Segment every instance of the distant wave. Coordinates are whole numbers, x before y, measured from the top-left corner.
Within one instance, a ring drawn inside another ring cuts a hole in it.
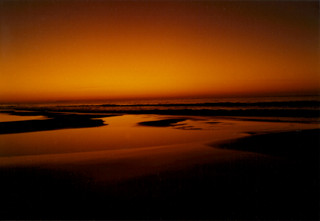
[[[92,106],[111,107],[290,107],[294,108],[294,107],[298,108],[303,107],[320,107],[320,101],[294,101],[276,102],[272,101],[274,102],[251,102],[253,103],[247,102],[248,103],[240,102],[227,102],[205,103],[172,103],[144,104],[111,104],[89,105],[72,105],[70,106],[77,107],[88,107]]]
[[[49,111],[60,112],[91,113],[101,113],[124,114],[149,114],[172,115],[187,115],[210,116],[255,116],[286,117],[297,117],[320,118],[320,100],[296,100],[294,101],[272,101],[250,102],[187,102],[182,102],[166,103],[169,101],[149,103],[131,103],[118,104],[114,103],[96,104],[79,104],[57,105],[20,105],[0,108],[3,111],[7,110],[24,111],[36,111],[40,113]]]

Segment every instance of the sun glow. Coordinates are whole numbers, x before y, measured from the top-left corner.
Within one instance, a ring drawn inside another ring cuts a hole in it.
[[[312,2],[269,3],[203,2],[112,2],[50,2],[33,1],[20,3],[4,2],[0,10],[1,27],[0,42],[0,55],[1,77],[0,86],[1,102],[20,101],[89,99],[146,97],[194,96],[283,93],[307,93],[319,91],[319,47],[318,20],[319,12]]]

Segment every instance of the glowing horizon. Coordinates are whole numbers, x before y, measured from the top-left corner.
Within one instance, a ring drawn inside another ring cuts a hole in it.
[[[0,42],[0,102],[19,102],[36,101],[138,98],[176,97],[288,94],[312,94],[320,92],[319,69],[319,3],[315,1],[301,2],[237,2],[205,1],[201,2],[185,1],[157,1],[153,2],[135,1],[131,2],[121,1],[31,1],[19,2],[1,1],[0,14],[1,23]]]

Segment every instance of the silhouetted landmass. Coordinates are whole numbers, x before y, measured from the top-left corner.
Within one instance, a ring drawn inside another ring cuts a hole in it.
[[[227,141],[219,145],[220,148],[224,148],[238,150],[247,151],[284,157],[288,157],[300,159],[305,158],[310,159],[315,157],[319,159],[320,135],[320,129],[313,129],[311,130],[307,130],[288,132],[277,133],[263,134],[254,134],[251,136],[235,140]],[[216,144],[212,144],[213,148],[217,146]]]
[[[246,121],[266,122],[282,122],[299,123],[303,123],[307,124],[310,123],[314,123],[317,121],[319,121],[319,119],[316,119],[310,120],[310,117],[301,117],[300,119],[298,118],[288,118],[284,117],[278,118],[267,118],[271,116],[262,116],[262,118],[256,117],[247,117],[239,116],[233,117],[231,116],[227,118],[230,119],[232,119]],[[210,123],[209,121],[208,123]]]
[[[45,116],[50,117],[50,112],[44,111],[22,111],[6,110],[0,110],[0,113],[11,114],[9,115],[24,116]]]
[[[68,118],[66,119],[73,118],[77,118],[75,117],[84,118],[99,118],[106,117],[117,116],[119,115],[103,114],[88,114],[90,113],[82,114],[78,114],[75,112],[62,112],[64,111],[56,112],[51,112],[50,110],[32,111],[34,110],[23,111],[8,110],[4,111],[0,111],[0,113],[4,113],[12,115],[21,116],[45,116],[49,118],[57,118],[61,119]]]
[[[39,120],[14,121],[8,122],[0,122],[0,134],[4,134],[19,133],[41,131],[52,130],[72,128],[96,127],[105,125],[102,119],[92,119],[94,118],[98,118],[105,117],[113,115],[87,115],[67,114],[63,114],[44,112],[13,112],[15,111],[9,113],[12,114],[22,116],[34,116],[41,115],[49,117],[49,119]]]
[[[210,124],[217,124],[221,122],[214,122],[210,121],[205,123]]]
[[[187,119],[183,118],[185,119],[179,118],[176,119],[166,119],[154,121],[147,121],[138,123],[139,125],[146,126],[165,127],[172,126],[179,122],[185,121]]]

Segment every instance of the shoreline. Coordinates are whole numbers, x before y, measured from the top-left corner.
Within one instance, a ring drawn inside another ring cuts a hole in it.
[[[235,120],[246,121],[267,122],[290,123],[302,123],[309,124],[318,123],[320,119],[319,117],[311,116],[287,116],[283,117],[275,115],[276,116],[251,115],[255,117],[249,117],[246,115],[236,115],[238,114],[224,115],[214,114],[216,111],[202,110],[177,110],[173,112],[170,110],[158,113],[141,111],[135,112],[135,111],[127,113],[122,111],[117,113],[105,111],[101,112],[91,112],[89,113],[80,111],[70,112],[61,112],[63,111],[55,112],[46,110],[38,111],[21,111],[0,111],[1,113],[18,116],[42,116],[47,118],[41,119],[37,119],[17,121],[10,121],[0,122],[0,134],[10,134],[53,130],[64,129],[85,128],[105,126],[108,125],[100,118],[128,115],[156,115],[165,117],[167,118],[158,120],[137,122],[139,126],[161,127],[168,127],[177,125],[181,122],[185,121],[194,117],[217,117]],[[210,114],[201,113],[208,111],[212,113]]]
[[[273,154],[269,155],[242,151],[244,146],[243,142],[248,143],[251,138],[260,144],[272,139],[275,143],[282,136],[285,141],[288,134],[294,134],[298,132],[282,132],[257,135],[237,139],[229,143],[228,149],[223,149],[219,146],[212,147],[203,145],[200,149],[196,144],[182,144],[179,148],[172,146],[138,149],[129,151],[109,151],[93,153],[91,158],[84,153],[75,155],[73,164],[67,156],[65,160],[61,159],[50,166],[50,160],[55,161],[51,156],[37,164],[37,160],[29,158],[30,166],[13,166],[1,167],[2,193],[3,199],[8,203],[8,207],[4,207],[0,213],[4,218],[27,219],[318,219],[319,191],[319,157],[313,152],[306,155],[315,157],[296,159],[303,154],[286,157]],[[302,149],[298,142],[293,142],[292,150],[300,148],[300,152],[308,152],[317,150],[311,141],[309,149]],[[304,142],[307,134],[319,133],[319,129],[299,131],[304,135],[294,137]],[[55,214],[50,213],[51,208],[55,208]],[[14,190],[16,194],[11,193],[8,189]],[[23,202],[28,203],[28,208]]]

